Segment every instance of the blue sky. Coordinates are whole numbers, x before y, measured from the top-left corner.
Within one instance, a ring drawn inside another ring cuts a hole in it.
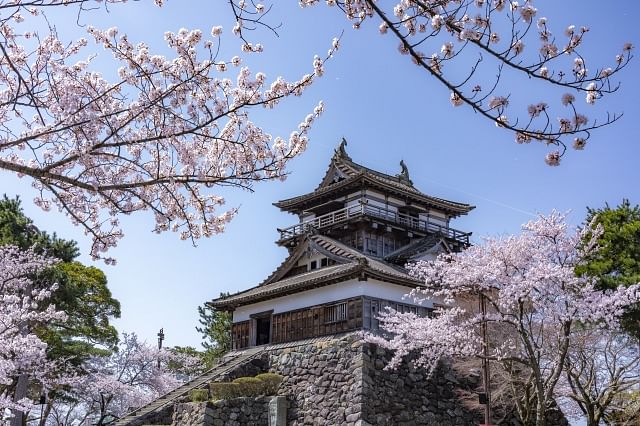
[[[571,221],[580,224],[587,206],[615,205],[624,198],[640,204],[639,182],[640,90],[637,80],[639,66],[636,60],[621,74],[621,91],[585,111],[591,116],[607,111],[625,113],[620,122],[596,132],[583,152],[569,151],[560,167],[550,168],[542,160],[547,149],[540,145],[518,146],[510,135],[465,108],[453,108],[448,101],[449,92],[397,53],[395,40],[378,34],[377,23],[371,22],[356,32],[337,10],[321,6],[301,10],[295,1],[275,3],[272,22],[283,22],[278,39],[266,33],[256,33],[254,39],[265,44],[265,53],[247,59],[253,71],[264,70],[269,77],[297,78],[310,70],[314,53],[324,55],[334,37],[344,30],[340,52],[326,66],[326,73],[302,98],[290,100],[274,111],[259,112],[260,123],[274,135],[288,135],[321,98],[327,111],[314,126],[307,152],[290,164],[288,181],[258,184],[253,192],[224,190],[229,207],[240,206],[240,213],[223,234],[198,243],[197,248],[170,233],[159,236],[151,233],[153,217],[145,213],[123,219],[126,236],[111,254],[119,260],[117,266],[95,265],[106,271],[113,294],[122,302],[122,318],[115,323],[121,331],[134,331],[152,342],[159,328],[164,327],[167,345],[199,345],[196,307],[224,291],[238,291],[258,284],[286,257],[286,250],[275,246],[276,228],[294,224],[296,217],[280,212],[270,203],[311,191],[323,176],[333,151],[343,136],[349,141],[348,151],[354,160],[375,169],[394,174],[400,171],[398,163],[404,158],[416,187],[431,195],[476,205],[474,212],[451,223],[456,228],[473,232],[475,242],[482,236],[517,232],[521,224],[539,212],[572,210]],[[162,50],[164,31],[200,27],[207,35],[212,25],[224,25],[223,53],[228,59],[239,51],[240,42],[229,33],[233,24],[224,2],[170,0],[159,10],[148,1],[110,6],[110,12],[94,11],[81,17],[81,21],[104,28],[116,25],[133,40],[149,42],[153,49]],[[625,41],[638,42],[637,18],[640,5],[632,0],[609,3],[593,0],[535,1],[540,16],[547,16],[558,35],[569,24],[590,26],[584,53],[597,66],[609,66]],[[1,171],[1,192],[23,197],[25,210],[41,228],[80,242],[83,263],[92,263],[87,255],[90,240],[60,213],[42,213],[30,202],[34,195],[28,182]],[[507,80],[515,102],[549,101],[546,89],[527,80]],[[69,38],[82,32],[71,15],[57,17],[59,31]],[[99,57],[95,63],[106,76],[113,72],[107,60]]]

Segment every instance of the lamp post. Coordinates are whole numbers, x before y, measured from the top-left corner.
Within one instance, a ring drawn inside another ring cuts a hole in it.
[[[162,327],[157,335],[158,337],[158,348],[159,350],[162,349],[162,343],[164,339],[165,335],[164,334],[163,329]],[[160,369],[160,358],[158,358],[157,363],[157,368]]]

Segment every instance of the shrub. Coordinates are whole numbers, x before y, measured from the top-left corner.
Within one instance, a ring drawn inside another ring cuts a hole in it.
[[[210,383],[210,387],[211,393],[213,398],[218,400],[225,399],[231,399],[236,398],[242,396],[240,392],[240,387],[237,383],[233,383],[223,382],[217,383],[213,382],[215,383]]]
[[[189,395],[192,402],[203,402],[208,400],[209,399],[208,394],[208,390],[206,389],[195,389],[190,391]]]
[[[211,396],[216,400],[225,399],[231,399],[241,397],[253,397],[263,395],[275,395],[279,386],[283,380],[282,376],[272,373],[259,374],[255,377],[242,377],[235,379],[232,383],[224,382],[214,382],[210,383]]]
[[[264,391],[266,395],[275,395],[279,387],[283,380],[283,376],[273,373],[264,373],[262,374],[258,374],[255,378],[263,382],[264,386]]]
[[[239,386],[240,392],[242,396],[257,396],[261,395],[265,393],[265,386],[264,382],[254,377],[241,377],[232,381]]]

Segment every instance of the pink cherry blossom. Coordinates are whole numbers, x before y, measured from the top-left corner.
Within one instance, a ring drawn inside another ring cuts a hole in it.
[[[195,371],[199,360],[195,358],[166,349],[159,349],[139,340],[135,333],[123,333],[117,351],[108,356],[94,357],[83,368],[86,372],[74,386],[70,395],[78,403],[71,405],[61,402],[55,407],[56,417],[75,418],[80,423],[88,418],[103,419],[109,414],[121,416],[135,408],[142,406],[180,385],[188,376],[179,379],[174,372],[169,371],[168,364],[181,365],[183,369]]]
[[[51,304],[42,309],[42,303],[48,299],[55,288],[41,286],[33,282],[30,277],[55,263],[54,261],[29,251],[22,251],[14,246],[0,246],[0,384],[4,385],[0,394],[0,410],[9,409],[20,412],[28,412],[34,403],[26,397],[14,402],[14,379],[20,375],[25,375],[31,383],[47,388],[63,382],[67,378],[53,377],[51,373],[58,367],[54,362],[47,360],[46,353],[47,345],[31,332],[32,327],[54,320],[66,320],[66,315],[62,312],[58,311]]]
[[[620,118],[620,114],[608,114],[603,118],[571,127],[562,127],[550,122],[548,115],[535,110],[527,115],[509,110],[507,103],[498,108],[495,103],[485,101],[492,95],[501,93],[493,99],[510,97],[514,79],[508,78],[509,83],[503,82],[503,74],[509,73],[515,78],[519,76],[525,86],[530,78],[548,83],[548,88],[559,91],[557,100],[564,91],[585,95],[589,105],[618,89],[619,85],[606,81],[629,64],[633,47],[631,43],[624,44],[612,67],[600,67],[595,73],[587,68],[588,57],[582,50],[589,28],[572,25],[565,27],[564,34],[554,35],[552,21],[544,17],[536,18],[539,13],[532,0],[518,2],[501,0],[461,1],[448,0],[440,1],[396,0],[388,3],[371,0],[332,0],[329,5],[337,5],[356,29],[367,19],[377,20],[381,34],[391,34],[398,39],[398,50],[440,83],[447,87],[449,93],[455,90],[456,98],[454,105],[466,104],[501,128],[555,145],[560,156],[564,155],[571,140],[577,137],[587,140],[595,129],[611,124]],[[473,90],[488,73],[498,73],[490,91],[480,98]],[[572,68],[555,59],[564,55],[576,61]],[[317,0],[300,0],[301,7],[309,7],[324,3]],[[469,61],[473,63],[469,72],[462,79],[458,74],[459,66],[469,67]],[[551,102],[546,102],[548,110],[555,109]],[[521,104],[529,104],[526,99]]]
[[[459,253],[441,255],[436,261],[422,261],[409,266],[411,273],[425,281],[425,287],[416,289],[410,294],[418,304],[429,298],[444,303],[445,307],[437,310],[434,317],[420,317],[413,314],[388,311],[380,316],[381,327],[390,337],[372,336],[369,340],[395,352],[389,368],[397,366],[407,355],[416,355],[418,364],[433,370],[440,359],[450,357],[485,357],[480,332],[480,325],[487,320],[489,335],[488,360],[516,362],[531,375],[539,405],[539,414],[557,396],[556,387],[563,374],[566,354],[575,347],[585,326],[600,330],[617,330],[619,317],[626,307],[640,301],[640,284],[608,291],[597,290],[593,279],[575,276],[574,268],[596,249],[600,228],[587,227],[580,231],[571,230],[565,220],[565,215],[554,212],[524,225],[521,235],[490,238]],[[478,310],[478,301],[481,296],[486,300],[487,312],[485,317]],[[545,420],[538,415],[537,426],[543,425]]]
[[[323,73],[327,58],[317,57],[309,63],[310,73],[293,80],[276,79],[268,82],[263,74],[243,68],[234,76],[229,75],[230,65],[239,66],[242,58],[235,56],[230,60],[218,57],[223,27],[213,26],[209,41],[201,30],[183,28],[176,32],[165,32],[164,39],[173,53],[167,56],[154,54],[147,44],[134,41],[115,27],[101,29],[88,25],[86,36],[70,43],[59,39],[55,32],[46,31],[26,44],[23,36],[39,26],[39,9],[45,5],[36,1],[34,15],[24,16],[24,23],[2,21],[3,47],[0,53],[0,128],[0,168],[28,178],[39,194],[34,201],[44,210],[58,208],[92,238],[91,256],[113,263],[104,253],[124,236],[117,217],[147,210],[155,219],[154,232],[175,231],[183,239],[195,240],[222,232],[236,213],[214,189],[220,185],[249,188],[257,181],[286,178],[287,163],[305,150],[311,123],[323,109],[316,109],[311,120],[304,114],[297,132],[287,139],[274,136],[252,121],[254,107],[275,108],[286,98],[300,95]],[[99,49],[108,52],[118,77],[112,80],[97,72],[92,64],[94,51]],[[24,1],[15,1],[0,6],[1,11],[9,15],[22,11]],[[242,50],[251,53],[263,52],[262,43],[244,43]],[[332,42],[328,58],[339,48],[338,39]],[[257,4],[254,13],[266,13],[268,8]]]

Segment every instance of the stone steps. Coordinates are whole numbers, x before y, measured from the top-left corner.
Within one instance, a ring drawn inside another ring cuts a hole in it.
[[[112,424],[112,426],[126,426],[130,425],[138,418],[149,415],[160,410],[168,405],[175,403],[179,399],[188,395],[191,390],[202,388],[207,384],[222,375],[251,360],[263,351],[264,347],[258,347],[239,352],[227,354],[218,364],[208,371],[168,393],[151,402],[145,406],[138,408],[120,418],[119,420]]]

